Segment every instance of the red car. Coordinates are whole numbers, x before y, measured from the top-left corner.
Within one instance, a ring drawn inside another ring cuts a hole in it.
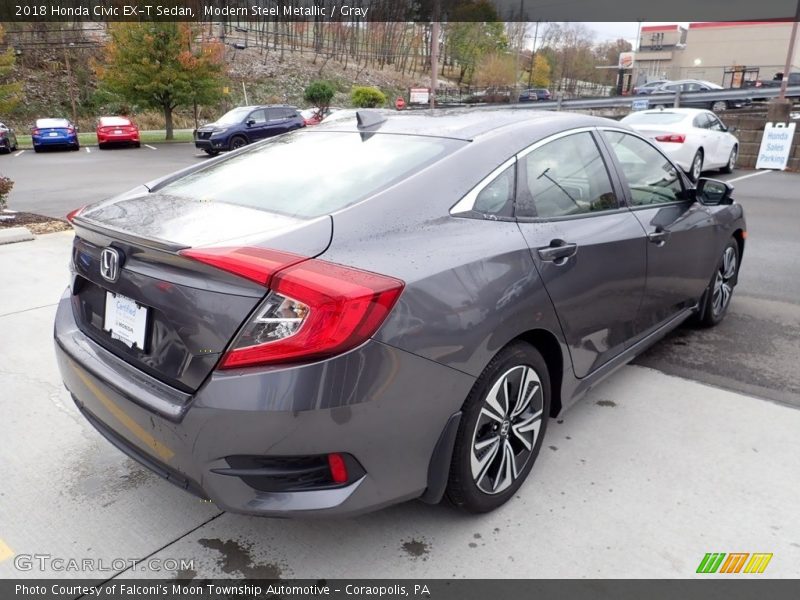
[[[319,124],[324,119],[340,109],[335,107],[328,107],[322,112],[315,108],[311,108],[300,111],[302,117],[306,126],[311,126]]]
[[[102,117],[97,122],[96,133],[100,149],[105,149],[114,144],[131,144],[135,147],[140,147],[140,139],[138,127],[128,117],[114,116]]]

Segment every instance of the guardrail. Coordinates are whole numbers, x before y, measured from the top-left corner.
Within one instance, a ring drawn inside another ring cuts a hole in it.
[[[746,88],[744,89],[735,89],[719,90],[711,92],[687,92],[663,94],[634,95],[596,98],[544,101],[510,105],[510,107],[522,109],[526,108],[547,109],[598,108],[631,107],[633,101],[640,100],[647,100],[650,108],[660,105],[669,106],[680,106],[681,101],[704,102],[711,102],[728,100],[767,99],[778,97],[780,92],[780,88]],[[787,97],[800,96],[800,86],[788,86],[786,93]]]

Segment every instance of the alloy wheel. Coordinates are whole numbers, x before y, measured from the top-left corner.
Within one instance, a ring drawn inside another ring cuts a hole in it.
[[[717,112],[724,111],[727,107],[726,103],[723,101],[717,101],[715,102],[714,102],[711,109],[713,112]]]
[[[728,168],[729,172],[734,170],[736,161],[738,157],[737,147],[735,145],[734,147],[731,151],[731,152],[728,163]]]
[[[693,181],[697,181],[702,173],[702,161],[703,163],[702,155],[698,152],[695,156],[692,166],[692,177]]]
[[[503,373],[491,388],[485,399],[473,433],[470,457],[471,474],[476,485],[482,492],[492,495],[498,494],[510,487],[523,471],[532,454],[541,428],[544,402],[541,381],[535,370],[528,365],[518,365]]]
[[[737,258],[736,251],[731,247],[727,247],[723,255],[722,261],[715,277],[712,298],[712,309],[714,316],[718,316],[724,312],[730,302],[733,287],[731,282],[736,275],[737,263]]]
[[[231,150],[235,150],[242,147],[246,145],[246,141],[239,137],[235,137],[231,142]]]

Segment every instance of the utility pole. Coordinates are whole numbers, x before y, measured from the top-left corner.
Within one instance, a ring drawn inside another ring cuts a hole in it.
[[[535,28],[533,46],[531,52],[531,63],[529,73],[528,88],[532,88],[532,83],[534,76],[535,67],[536,49],[538,35],[539,21],[535,21]]]
[[[68,88],[70,97],[72,113],[72,122],[77,125],[77,116],[76,103],[73,84],[71,68],[67,45],[63,29],[61,29],[62,44],[64,52],[65,65],[68,79]]]
[[[432,22],[431,35],[431,48],[430,52],[431,60],[431,77],[430,108],[434,110],[436,99],[436,92],[438,85],[438,60],[439,48],[440,26],[440,22],[437,20]],[[434,16],[435,19],[439,19],[438,4]]]
[[[783,77],[781,83],[779,97],[779,101],[785,100],[786,91],[791,72],[792,62],[798,26],[798,21],[800,21],[800,0],[798,0],[796,10],[795,20],[792,25]]]

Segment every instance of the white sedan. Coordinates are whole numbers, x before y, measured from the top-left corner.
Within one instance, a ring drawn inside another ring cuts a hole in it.
[[[709,110],[686,108],[647,110],[633,113],[620,120],[641,134],[655,141],[668,157],[686,172],[690,179],[696,181],[702,172],[709,169],[719,169],[728,173],[733,171],[739,151],[739,141],[714,113]]]

